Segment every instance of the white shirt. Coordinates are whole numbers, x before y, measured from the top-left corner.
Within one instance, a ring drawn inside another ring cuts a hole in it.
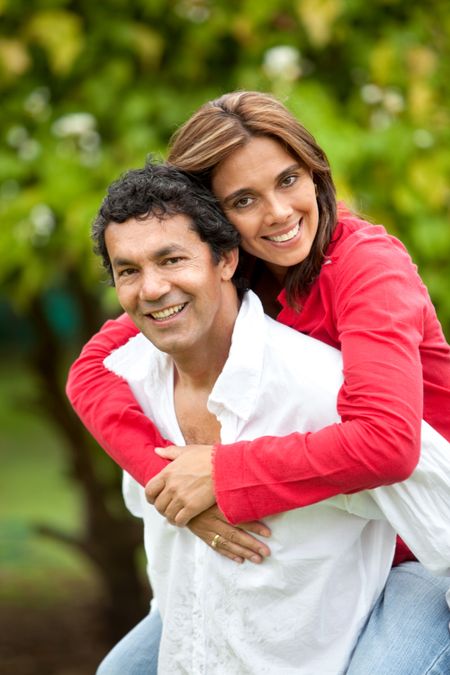
[[[159,657],[159,672],[163,675],[261,675],[307,675],[343,673],[361,629],[388,577],[395,548],[395,532],[368,491],[354,497],[342,496],[264,519],[273,532],[269,543],[273,554],[259,566],[246,563],[239,565],[219,555],[187,529],[171,526],[146,500],[143,488],[128,475],[124,474],[124,498],[131,513],[144,519],[144,536],[150,581],[164,622]],[[257,296],[250,292],[245,295],[234,329],[229,357],[208,399],[208,408],[221,423],[221,443],[227,443],[264,436],[313,431],[340,420],[336,410],[337,394],[342,382],[341,359],[339,351],[282,325],[265,316]],[[173,397],[173,363],[169,356],[158,351],[144,336],[138,335],[104,360],[109,369],[127,379],[139,403],[164,436],[179,445],[185,444],[175,416]]]

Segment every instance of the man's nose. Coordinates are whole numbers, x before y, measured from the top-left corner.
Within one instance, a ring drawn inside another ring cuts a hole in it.
[[[160,271],[153,269],[144,272],[142,276],[141,285],[139,291],[140,300],[144,301],[153,302],[158,300],[163,296],[170,291],[171,285],[169,279]]]

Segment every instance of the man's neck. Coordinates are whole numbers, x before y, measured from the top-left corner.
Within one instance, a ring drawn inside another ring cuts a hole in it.
[[[226,315],[217,330],[209,333],[204,343],[196,345],[195,350],[190,349],[188,353],[173,355],[174,365],[174,400],[175,410],[181,431],[187,443],[213,444],[220,440],[220,426],[215,416],[207,410],[207,402],[210,394],[228,359],[234,327],[239,309],[238,299],[226,309]]]
[[[227,345],[222,345],[223,349],[211,350],[197,355],[197,358],[190,357],[185,359],[181,358],[174,359],[174,387],[195,390],[206,390],[211,391],[215,383],[223,369],[227,359],[231,342],[227,341]]]
[[[216,327],[206,335],[203,343],[197,345],[184,352],[172,354],[174,365],[174,386],[188,388],[193,390],[200,389],[211,391],[228,358],[235,324],[239,310],[240,304],[234,290],[230,301],[225,303],[222,315]]]
[[[199,354],[199,358],[195,360],[190,359],[187,363],[175,362],[174,375],[174,408],[180,429],[186,444],[205,444],[212,445],[220,441],[220,424],[214,415],[208,411],[207,405],[209,396],[222,370],[228,356],[231,339],[212,352],[210,349],[207,354]]]

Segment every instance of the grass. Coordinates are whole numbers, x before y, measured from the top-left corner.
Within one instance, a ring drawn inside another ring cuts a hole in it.
[[[35,527],[39,524],[50,525],[72,533],[77,531],[81,526],[83,516],[79,496],[65,471],[63,442],[47,420],[43,418],[30,404],[36,384],[20,363],[14,360],[0,363],[0,445],[2,449],[2,468],[0,475],[1,510],[0,517],[0,600],[8,599],[30,603],[34,600],[40,603],[71,592],[73,585],[85,584],[89,587],[95,583],[95,575],[86,560],[66,546],[36,534]]]

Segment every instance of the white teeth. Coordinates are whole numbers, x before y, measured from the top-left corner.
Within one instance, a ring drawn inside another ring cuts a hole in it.
[[[156,312],[151,313],[152,318],[159,320],[165,319],[178,313],[184,308],[186,303],[178,305]]]
[[[278,242],[282,242],[287,241],[293,238],[298,233],[299,229],[299,224],[296,224],[290,231],[284,234],[275,236],[267,236],[266,238],[270,240],[271,241]]]

